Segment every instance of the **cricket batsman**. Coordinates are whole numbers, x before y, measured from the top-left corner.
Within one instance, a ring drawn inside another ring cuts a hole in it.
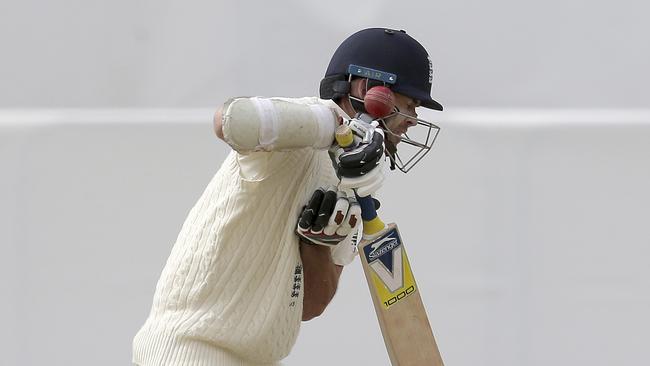
[[[288,355],[297,337],[301,322],[320,316],[334,296],[342,269],[354,259],[361,222],[361,210],[355,198],[374,194],[382,185],[385,165],[407,172],[430,150],[439,129],[435,124],[417,118],[416,107],[442,110],[442,106],[430,97],[433,75],[432,63],[424,47],[404,31],[380,28],[363,29],[349,37],[335,50],[320,86],[320,97],[288,98],[241,97],[229,99],[214,115],[215,134],[233,148],[188,215],[159,278],[148,318],[133,340],[133,364],[143,366],[204,366],[275,365]],[[335,129],[343,123],[354,131],[352,148],[342,149],[335,141]],[[406,156],[402,146],[413,148],[414,154]],[[414,138],[416,129],[423,131],[421,141]]]

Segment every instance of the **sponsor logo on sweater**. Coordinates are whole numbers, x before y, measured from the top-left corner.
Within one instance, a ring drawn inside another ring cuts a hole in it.
[[[290,302],[289,306],[292,307],[296,306],[296,298],[298,298],[300,294],[300,291],[302,283],[302,272],[303,270],[302,265],[298,264],[300,265],[296,265],[293,276],[293,284],[291,294],[291,298],[294,299]]]

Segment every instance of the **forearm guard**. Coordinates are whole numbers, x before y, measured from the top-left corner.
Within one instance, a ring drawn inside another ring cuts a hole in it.
[[[299,99],[281,98],[241,97],[231,99],[224,104],[222,122],[224,139],[232,148],[240,152],[259,151],[277,151],[297,149],[307,147],[322,149],[329,148],[334,139],[334,132],[338,122],[338,116],[333,109],[318,102],[317,98],[303,98]]]

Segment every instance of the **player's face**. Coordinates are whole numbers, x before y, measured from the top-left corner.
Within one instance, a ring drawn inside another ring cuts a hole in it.
[[[413,99],[398,93],[394,93],[395,99],[395,107],[399,113],[385,119],[386,126],[392,133],[387,133],[386,138],[394,144],[398,144],[401,140],[400,136],[407,132],[410,127],[417,125],[417,115],[415,108],[419,106],[419,101]]]

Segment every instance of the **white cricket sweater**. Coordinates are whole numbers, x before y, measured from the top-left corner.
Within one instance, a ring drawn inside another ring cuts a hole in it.
[[[315,189],[338,183],[327,151],[305,148],[286,152],[258,152],[245,155],[232,151],[213,178],[185,221],[157,284],[150,315],[133,340],[133,363],[145,366],[164,365],[193,366],[272,364],[287,356],[296,340],[302,316],[303,291],[302,268],[297,237],[294,230],[300,211]]]

